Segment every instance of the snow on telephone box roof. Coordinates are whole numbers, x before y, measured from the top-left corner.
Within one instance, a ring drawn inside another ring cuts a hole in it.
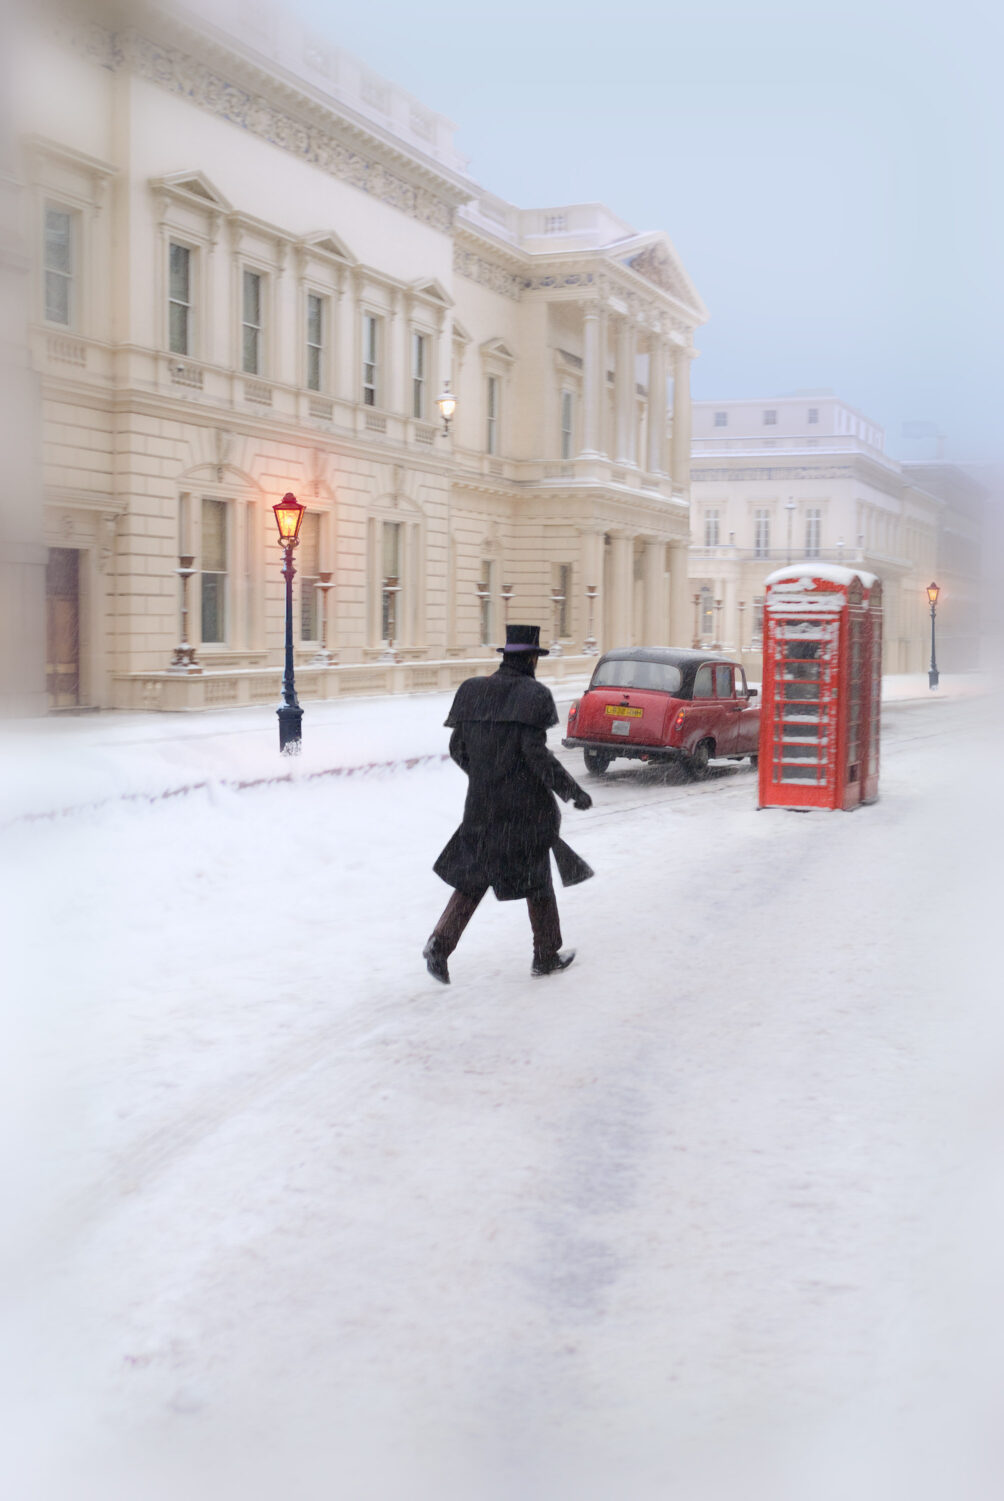
[[[847,603],[868,605],[873,597],[877,607],[881,602],[881,583],[877,576],[869,572],[832,564],[801,564],[776,570],[765,578],[767,593],[766,607],[771,613],[796,607],[799,611],[834,610],[840,607],[839,591],[845,596]]]

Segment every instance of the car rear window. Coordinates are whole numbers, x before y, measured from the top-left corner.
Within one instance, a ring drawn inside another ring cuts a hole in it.
[[[614,659],[601,664],[596,668],[590,687],[612,687],[653,690],[671,694],[677,693],[682,685],[682,673],[680,668],[672,664],[652,661],[624,659]]]

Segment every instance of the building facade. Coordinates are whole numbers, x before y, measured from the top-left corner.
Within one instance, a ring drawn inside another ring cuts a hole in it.
[[[883,580],[884,672],[911,673],[927,668],[930,646],[927,586],[934,578],[943,585],[939,611],[939,658],[946,671],[971,670],[979,665],[981,570],[982,489],[963,469],[949,465],[900,464],[885,454],[882,428],[828,392],[754,401],[694,402],[693,423],[690,580],[691,602],[690,640],[742,652],[752,671],[759,671],[765,576],[781,565],[814,560],[842,563],[875,573]]]
[[[273,701],[278,691],[285,603],[271,507],[289,489],[308,507],[297,555],[295,622],[301,697],[451,686],[504,637],[505,618],[539,621],[559,664],[608,641],[677,639],[688,630],[690,363],[704,308],[664,233],[639,234],[598,204],[523,211],[480,189],[468,176],[449,122],[276,10],[231,0],[211,20],[177,5],[136,4],[120,30],[87,15],[44,9],[20,41],[19,110],[30,363],[37,375],[41,415],[41,542],[23,567],[44,568],[45,623],[47,700],[54,706],[182,708]],[[435,401],[448,381],[458,402],[447,437]],[[183,603],[197,670],[178,663]]]

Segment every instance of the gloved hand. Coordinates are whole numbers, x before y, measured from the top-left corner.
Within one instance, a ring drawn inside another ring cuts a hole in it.
[[[573,806],[577,809],[583,811],[587,810],[592,807],[592,799],[589,793],[583,789],[579,788],[573,799]]]

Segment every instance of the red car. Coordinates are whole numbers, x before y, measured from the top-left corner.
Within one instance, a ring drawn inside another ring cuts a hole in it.
[[[756,766],[761,709],[753,702],[758,690],[748,687],[742,665],[708,651],[651,647],[614,649],[601,656],[585,694],[571,705],[563,746],[583,749],[587,772],[602,774],[617,756],[652,761],[679,760],[692,775],[703,775],[711,758],[748,759]]]

